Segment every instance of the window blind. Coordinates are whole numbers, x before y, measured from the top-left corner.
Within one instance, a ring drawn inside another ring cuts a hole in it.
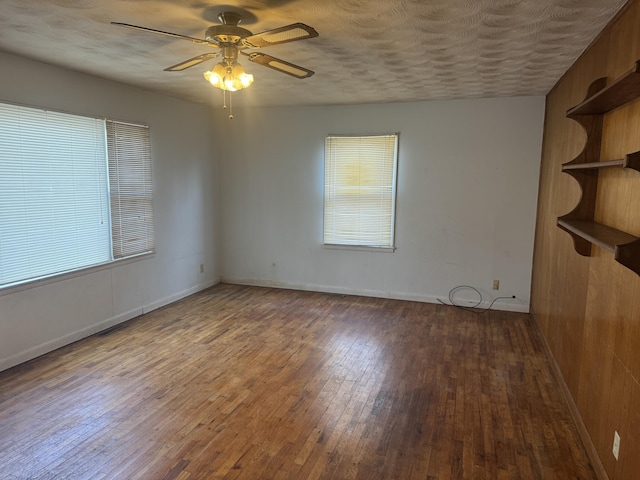
[[[78,116],[13,105],[0,104],[0,286],[110,261],[110,246],[108,194],[106,186],[107,166],[105,151],[104,120]]]
[[[112,239],[113,257],[116,259],[153,251],[155,247],[154,240],[154,228],[151,161],[149,131],[148,127],[107,120],[107,133]]]
[[[150,144],[149,127],[0,103],[0,288],[106,263],[117,259],[153,251],[154,246]]]
[[[359,136],[327,136],[325,144],[324,244],[367,246],[374,247],[394,247],[394,226],[397,159],[397,134],[391,135]]]

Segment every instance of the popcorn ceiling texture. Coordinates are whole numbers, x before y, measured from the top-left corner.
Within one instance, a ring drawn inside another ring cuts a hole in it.
[[[168,0],[2,0],[0,11],[0,50],[162,93],[193,102],[219,106],[222,101],[222,92],[208,85],[201,74],[218,60],[213,60],[181,72],[166,72],[162,69],[210,50],[206,47],[181,40],[110,25],[111,20],[202,38],[207,27],[218,23],[216,16],[221,10],[240,10],[245,20],[240,25],[256,33],[300,21],[317,29],[320,37],[267,48],[264,52],[314,70],[316,75],[302,81],[241,59],[241,63],[256,77],[253,86],[232,96],[235,105],[269,106],[354,104],[504,96],[545,95],[627,0],[261,0],[238,2],[226,0],[225,6],[204,1]]]

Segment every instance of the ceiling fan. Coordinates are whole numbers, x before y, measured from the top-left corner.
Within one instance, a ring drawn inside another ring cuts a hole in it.
[[[205,53],[164,69],[166,71],[181,71],[221,55],[223,60],[211,71],[205,73],[205,77],[215,86],[224,90],[235,91],[250,85],[254,76],[246,74],[237,60],[239,53],[247,57],[249,61],[265,66],[300,79],[308,78],[315,73],[311,70],[260,52],[246,52],[247,49],[256,49],[289,42],[311,38],[319,36],[316,30],[302,23],[296,23],[256,34],[237,25],[241,22],[241,15],[235,12],[222,12],[217,15],[222,25],[213,25],[206,30],[204,40],[187,36],[119,22],[110,22],[116,25],[190,41],[197,44],[206,45],[218,51]]]

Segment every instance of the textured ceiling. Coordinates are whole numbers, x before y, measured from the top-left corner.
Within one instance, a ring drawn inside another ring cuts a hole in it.
[[[316,28],[320,37],[270,47],[262,51],[316,71],[314,76],[302,81],[241,59],[246,69],[256,77],[252,87],[234,94],[234,105],[326,105],[545,94],[627,0],[227,0],[226,5],[199,0],[0,0],[0,50],[199,103],[220,106],[223,93],[207,84],[201,74],[218,60],[213,60],[180,72],[163,72],[163,68],[212,50],[192,42],[109,25],[112,20],[204,39],[205,28],[217,23],[217,13],[227,10],[239,11],[245,16],[241,26],[257,33],[299,21]]]

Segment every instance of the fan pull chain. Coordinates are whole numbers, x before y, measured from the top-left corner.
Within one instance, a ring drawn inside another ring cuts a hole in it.
[[[231,91],[229,91],[229,118],[231,121],[234,117],[232,111],[232,104]],[[223,89],[223,109],[227,110],[227,101],[226,103],[227,97],[227,91]]]

